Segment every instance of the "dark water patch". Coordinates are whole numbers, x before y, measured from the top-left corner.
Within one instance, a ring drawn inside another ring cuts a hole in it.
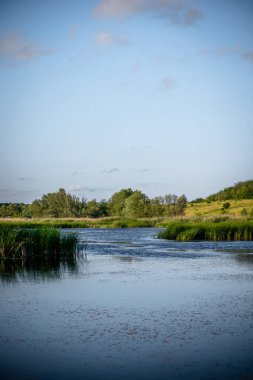
[[[26,259],[0,259],[0,281],[7,283],[10,282],[20,282],[25,281],[29,282],[34,281],[44,281],[55,280],[59,279],[64,276],[66,272],[73,275],[78,273],[78,266],[77,262],[75,258],[65,260],[54,257],[53,258],[47,257],[43,257],[37,256],[37,257]]]

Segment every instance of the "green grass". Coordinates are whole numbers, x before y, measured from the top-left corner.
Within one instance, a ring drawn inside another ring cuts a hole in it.
[[[31,257],[41,255],[59,257],[70,257],[75,255],[78,242],[78,238],[76,234],[63,235],[58,229],[51,227],[19,227],[11,225],[0,226],[0,257],[8,258]]]
[[[247,199],[235,200],[231,200],[221,201],[214,201],[210,202],[204,201],[200,203],[193,203],[189,202],[185,211],[185,215],[190,218],[198,216],[207,217],[214,217],[220,215],[226,215],[232,218],[237,218],[243,216],[253,216],[253,199]],[[230,207],[224,211],[223,206],[225,202],[229,202]]]
[[[44,219],[22,219],[12,218],[0,219],[0,228],[6,226],[18,227],[22,228],[27,227],[31,228],[40,227],[72,228],[116,228],[153,227],[160,226],[160,224],[165,218],[140,218],[132,219],[128,218],[112,217],[105,217],[96,219],[86,218],[82,219],[80,218],[58,219],[54,218]]]
[[[168,224],[166,229],[158,234],[159,238],[182,241],[202,240],[219,241],[237,241],[241,240],[252,241],[253,239],[253,221],[242,220],[238,221],[216,221],[218,222],[210,221],[204,221],[196,222],[187,220],[183,221],[172,222]]]

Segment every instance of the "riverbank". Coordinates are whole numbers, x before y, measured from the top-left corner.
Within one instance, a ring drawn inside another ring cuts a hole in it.
[[[151,227],[161,227],[165,226],[169,219],[161,218],[142,218],[134,219],[114,217],[105,217],[103,218],[40,218],[36,219],[36,218],[31,219],[21,218],[0,218],[0,227],[8,225],[15,227],[36,227],[40,226],[62,228],[131,228],[144,227],[142,228]]]
[[[247,223],[253,221],[253,218],[239,216],[235,217],[231,217],[228,215],[217,215],[212,217],[204,216],[206,217],[196,216],[191,217],[187,216],[170,217],[140,218],[107,217],[99,218],[30,218],[32,219],[24,218],[0,218],[0,227],[8,226],[19,227],[41,227],[72,228],[131,228],[166,227],[172,225],[170,224],[175,222],[190,223],[207,223],[211,222],[216,223],[224,222],[228,221],[243,222]]]

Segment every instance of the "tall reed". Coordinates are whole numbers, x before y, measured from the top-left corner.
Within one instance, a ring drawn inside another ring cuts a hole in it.
[[[1,226],[0,231],[0,257],[30,257],[39,255],[43,255],[59,257],[66,257],[73,256],[77,250],[78,238],[76,234],[62,235],[58,229],[50,227],[43,227],[23,228],[7,226]]]
[[[199,240],[222,241],[233,241],[242,240],[253,241],[253,221],[232,221],[210,222],[204,221],[200,222],[186,221],[180,221],[168,224],[166,229],[158,234],[158,238],[173,240],[184,241]]]

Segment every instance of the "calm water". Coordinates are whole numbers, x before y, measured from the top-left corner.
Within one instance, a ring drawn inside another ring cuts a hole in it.
[[[248,380],[253,378],[253,242],[212,243],[208,242],[184,243],[154,239],[158,229],[140,229],[106,230],[79,229],[81,240],[88,242],[87,257],[79,258],[77,262],[0,263],[0,379],[111,379],[189,379],[204,380],[211,379]]]

